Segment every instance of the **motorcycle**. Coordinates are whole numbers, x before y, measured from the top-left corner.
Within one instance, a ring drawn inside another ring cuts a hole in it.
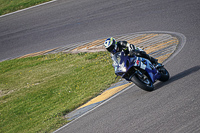
[[[112,66],[115,68],[115,74],[118,76],[120,76],[128,81],[130,81],[142,89],[146,91],[152,91],[154,90],[154,86],[153,84],[158,80],[164,82],[168,80],[170,76],[168,71],[165,69],[163,65],[159,64],[156,65],[158,66],[155,66],[147,59],[140,57],[134,56],[136,55],[129,57],[131,56],[126,56],[124,52],[123,51],[118,53],[117,53],[113,56],[115,59],[117,63]]]

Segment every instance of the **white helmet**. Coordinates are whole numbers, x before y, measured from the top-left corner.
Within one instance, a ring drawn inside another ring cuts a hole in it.
[[[110,52],[114,54],[117,52],[117,41],[112,37],[111,37],[107,39],[104,43],[105,48]]]

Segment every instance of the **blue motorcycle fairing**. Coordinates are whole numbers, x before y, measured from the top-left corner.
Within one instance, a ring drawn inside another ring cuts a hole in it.
[[[146,71],[151,79],[151,80],[153,83],[162,76],[161,75],[159,72],[152,64],[149,60],[144,58],[135,56],[133,57],[126,56],[125,57],[124,52],[120,52],[122,53],[118,55],[119,64],[116,66],[115,67],[115,73],[118,75],[123,77],[126,73],[131,67],[138,67]]]
[[[148,59],[142,58],[141,64],[140,67],[141,69],[145,68],[142,66],[146,65],[145,69],[143,70],[148,71],[146,72],[150,75],[149,76],[151,79],[153,83],[162,76],[161,75],[159,72],[152,64]]]

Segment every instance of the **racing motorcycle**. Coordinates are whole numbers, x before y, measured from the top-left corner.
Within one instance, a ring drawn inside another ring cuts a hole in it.
[[[165,69],[163,65],[159,64],[156,66],[153,64],[147,59],[140,57],[138,57],[134,55],[130,57],[131,56],[126,56],[124,52],[123,51],[115,54],[114,57],[117,63],[112,66],[115,68],[115,74],[118,76],[120,76],[125,79],[132,82],[136,85],[142,89],[146,91],[152,91],[154,90],[154,86],[153,84],[158,80],[164,82],[168,80],[170,76],[168,71]]]

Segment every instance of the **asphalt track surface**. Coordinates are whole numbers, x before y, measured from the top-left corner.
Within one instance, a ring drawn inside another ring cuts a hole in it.
[[[63,132],[76,133],[103,133],[107,132],[116,133],[134,133],[132,132],[141,133],[147,132],[149,133],[162,132],[196,133],[200,132],[200,84],[200,58],[200,0],[167,0],[163,1],[159,0],[147,0],[143,1],[139,0],[117,0],[113,1],[109,0],[58,0],[52,3],[0,18],[0,61],[11,58],[34,52],[36,52],[74,43],[111,36],[130,33],[146,31],[169,31],[184,34],[186,38],[186,42],[182,50],[172,59],[165,65],[171,75],[171,79],[165,83],[157,82],[155,86],[157,90],[150,92],[146,92],[134,86],[92,111],[68,125],[58,131],[59,133]]]

